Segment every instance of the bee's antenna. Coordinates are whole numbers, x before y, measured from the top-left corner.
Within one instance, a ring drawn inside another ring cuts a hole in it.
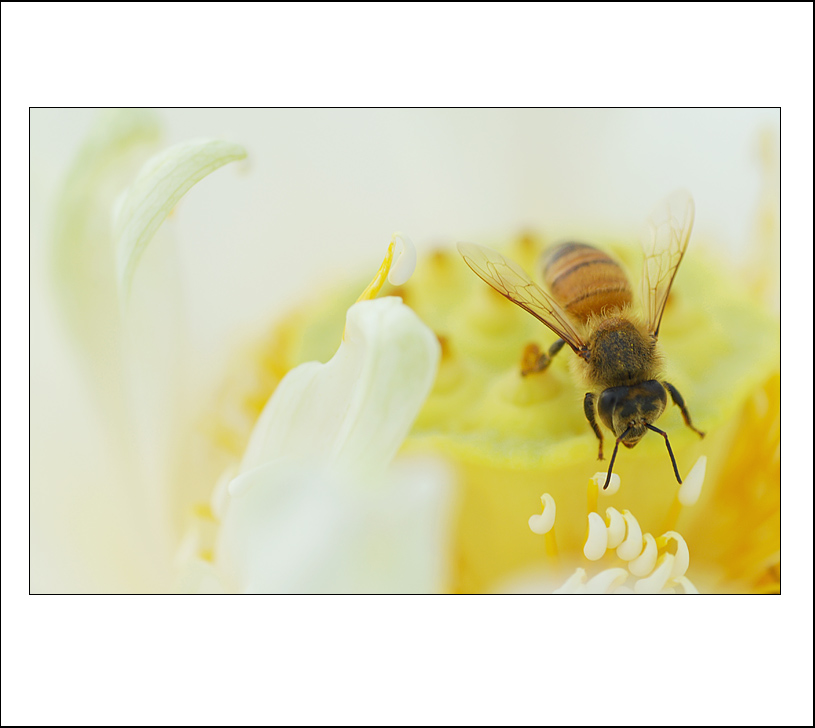
[[[668,438],[667,433],[649,424],[645,424],[647,428],[663,436],[670,456],[675,473],[676,478],[679,484],[682,484],[682,481],[680,477],[675,459]]]
[[[619,445],[622,439],[631,431],[632,427],[629,427],[625,432],[616,439],[615,446],[610,463],[608,471],[607,478],[603,487],[604,491],[608,487],[612,473],[614,461],[615,460]]]

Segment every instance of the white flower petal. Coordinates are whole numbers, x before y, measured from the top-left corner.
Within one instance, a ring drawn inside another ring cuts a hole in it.
[[[139,259],[160,225],[187,191],[199,181],[226,163],[246,157],[246,151],[238,145],[219,140],[193,140],[176,145],[151,158],[144,166],[122,199],[117,202],[114,226],[116,243],[118,282],[123,301],[128,299],[132,278]]]
[[[360,484],[336,468],[323,468],[308,460],[286,459],[257,468],[245,476],[255,481],[228,504],[216,547],[216,568],[225,590],[258,593],[351,593],[436,592],[444,589],[447,569],[445,544],[449,514],[448,472],[435,461],[405,463],[395,466],[377,480],[376,488],[359,488]]]
[[[335,356],[327,364],[309,363],[296,368],[283,379],[261,415],[253,433],[241,466],[242,473],[282,457],[306,457],[352,474],[363,480],[382,472],[392,460],[407,434],[433,384],[440,355],[440,347],[436,336],[400,299],[392,297],[357,303],[348,310],[345,338]]]

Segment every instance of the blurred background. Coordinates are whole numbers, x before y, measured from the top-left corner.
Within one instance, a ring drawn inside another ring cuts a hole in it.
[[[760,152],[762,131],[780,137],[780,110],[277,110],[167,109],[156,112],[164,129],[163,146],[198,137],[219,137],[245,146],[248,161],[222,169],[199,183],[180,204],[169,224],[180,242],[184,294],[195,348],[210,361],[221,359],[224,340],[239,327],[266,322],[282,309],[294,306],[331,278],[355,275],[378,264],[383,247],[397,229],[412,237],[420,252],[435,244],[465,240],[490,241],[530,229],[558,236],[592,237],[601,225],[614,232],[636,236],[642,221],[657,201],[676,187],[688,187],[697,202],[695,237],[715,241],[730,258],[744,259],[753,240],[762,175]],[[31,110],[31,204],[32,264],[40,264],[55,198],[70,163],[94,124],[95,110]]]

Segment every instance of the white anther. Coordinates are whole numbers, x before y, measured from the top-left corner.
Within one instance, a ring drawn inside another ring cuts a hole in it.
[[[608,539],[606,527],[602,517],[598,514],[594,512],[588,514],[588,535],[586,543],[583,550],[587,560],[595,561],[601,558],[606,552]]]
[[[678,493],[678,500],[684,506],[690,506],[695,505],[699,498],[704,480],[706,467],[706,456],[701,456],[688,474],[685,480],[680,487]]]
[[[686,577],[682,576],[676,579],[675,578],[675,583],[679,585],[683,588],[685,594],[700,594],[696,588]]]
[[[606,495],[614,495],[619,489],[621,481],[619,475],[612,473],[608,486],[604,491],[603,487],[608,476],[606,472],[598,472],[591,478],[597,486],[600,493]]]
[[[622,568],[610,568],[599,573],[590,579],[586,585],[586,593],[593,594],[606,594],[623,584],[628,576],[628,572]]]
[[[663,554],[658,561],[658,565],[651,575],[637,581],[634,586],[635,592],[639,594],[647,593],[650,594],[657,594],[664,588],[670,575],[674,560],[674,556],[670,554]]]
[[[612,507],[606,508],[606,514],[608,537],[607,547],[610,549],[615,548],[624,540],[626,530],[625,521],[621,513]]]
[[[658,552],[656,540],[649,532],[644,535],[645,546],[641,554],[636,558],[629,562],[628,567],[629,571],[635,576],[642,577],[646,576],[652,572],[656,564]]]
[[[550,531],[554,525],[556,513],[556,508],[554,500],[550,494],[545,493],[541,496],[541,500],[543,507],[543,512],[539,515],[534,515],[530,517],[528,523],[531,530],[537,534],[544,534]]]
[[[626,561],[630,561],[636,558],[641,553],[643,546],[643,538],[641,529],[635,517],[629,511],[624,510],[622,514],[627,527],[627,534],[625,539],[617,548],[616,552],[618,557]]]
[[[586,571],[579,567],[559,589],[554,590],[553,594],[572,594],[585,593]]]
[[[402,285],[409,280],[416,268],[417,256],[415,247],[410,239],[406,236],[400,233],[395,233],[392,237],[396,250],[395,259],[388,273],[388,279],[391,284],[396,285]]]
[[[689,549],[684,539],[679,533],[672,531],[668,531],[657,539],[657,544],[660,549],[665,548],[670,540],[676,541],[676,549],[674,565],[670,577],[671,579],[675,580],[684,575],[689,565]]]

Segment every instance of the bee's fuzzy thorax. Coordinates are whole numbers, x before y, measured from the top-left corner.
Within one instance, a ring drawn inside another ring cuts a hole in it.
[[[598,389],[635,384],[658,377],[661,367],[661,357],[657,350],[657,343],[640,319],[629,307],[595,315],[587,322],[589,356],[580,368],[585,381]]]

